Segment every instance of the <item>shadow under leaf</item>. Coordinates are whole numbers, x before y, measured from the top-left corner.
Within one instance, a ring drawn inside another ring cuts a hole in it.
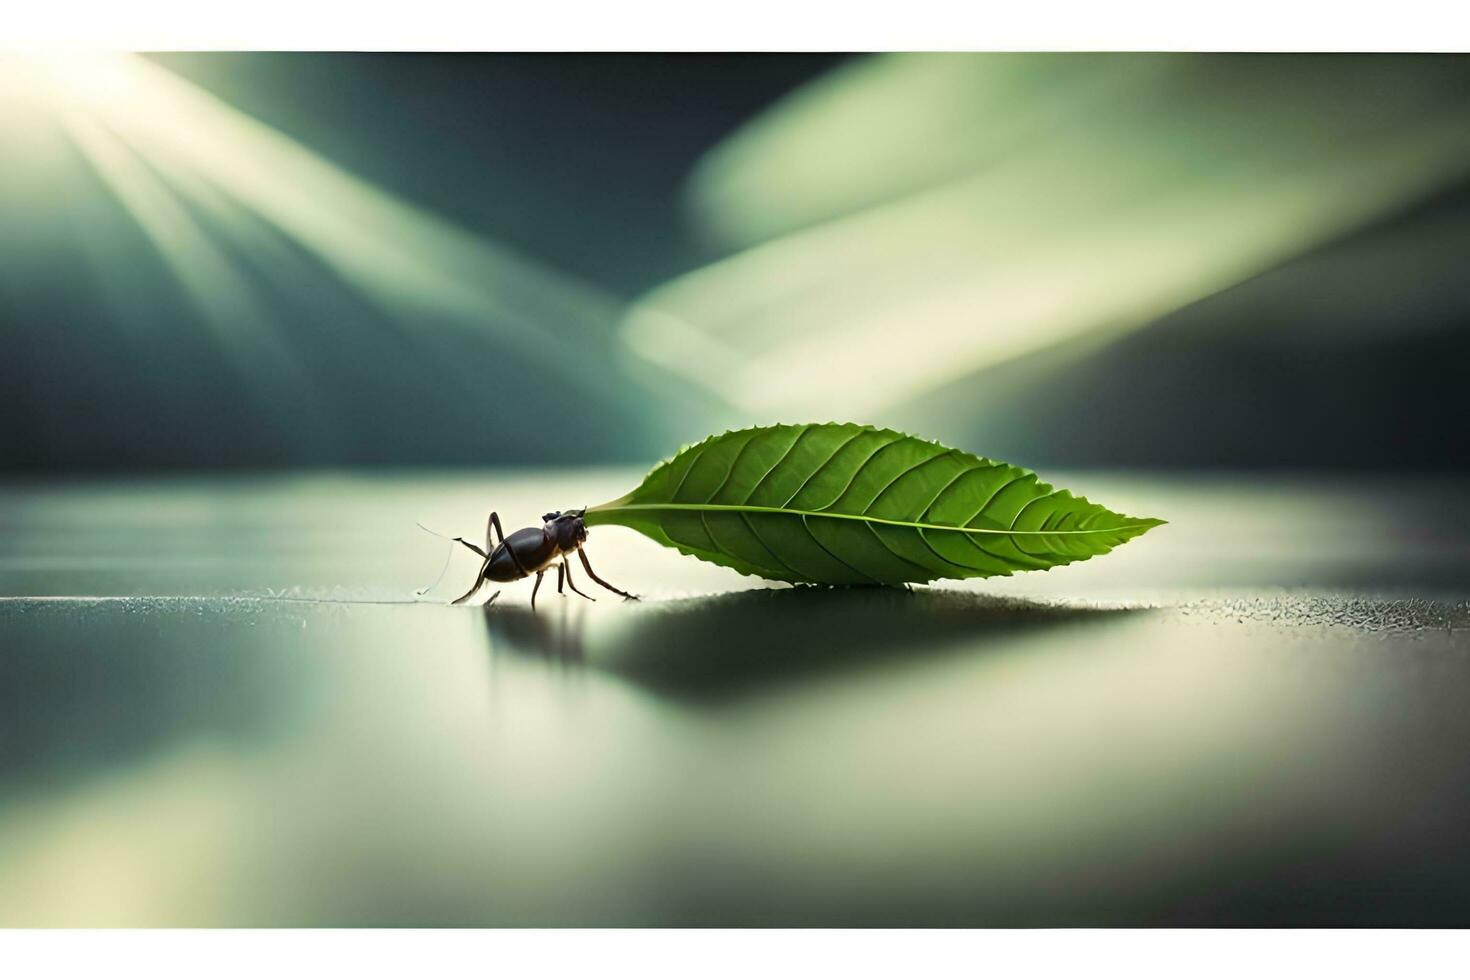
[[[1144,607],[1122,608],[989,596],[954,590],[840,589],[798,587],[752,590],[705,597],[622,604],[615,615],[582,616],[559,611],[487,606],[485,618],[493,649],[523,653],[564,662],[582,663],[617,675],[658,694],[679,700],[717,701],[754,694],[787,683],[850,672],[875,663],[974,652],[1038,630],[1099,623],[1148,610]]]

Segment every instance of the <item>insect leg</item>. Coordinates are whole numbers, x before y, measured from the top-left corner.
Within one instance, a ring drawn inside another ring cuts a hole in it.
[[[462,544],[483,558],[488,558],[488,553],[477,546],[467,541],[461,537],[454,537],[451,540]]]
[[[460,543],[469,548],[482,558],[488,558],[485,552],[461,538],[448,538],[418,523],[419,528],[437,537]],[[422,596],[437,587],[448,570],[452,557],[452,548],[446,555],[445,562],[438,577],[432,585],[416,591],[416,595]]]
[[[557,591],[559,595],[564,594],[563,587],[565,576],[566,565],[564,559],[562,564],[557,567]]]
[[[488,558],[487,552],[480,549],[480,548],[461,537],[448,538],[426,527],[421,522],[416,525],[423,530],[437,537],[445,538],[453,542],[458,542],[476,553],[483,558]]]
[[[592,568],[584,550],[579,548],[578,552],[581,562],[591,578],[598,584],[610,591],[620,595],[628,599],[632,599],[636,600],[638,597],[617,588],[599,577]]]
[[[487,551],[493,551],[496,542],[492,540],[492,529],[503,543],[505,537],[497,512],[491,512],[487,521],[486,538],[486,545]]]
[[[531,599],[531,606],[534,611],[535,605],[536,596],[545,574],[544,570],[537,571]]]
[[[477,574],[473,585],[469,591],[450,604],[459,604],[464,602],[476,593],[484,582],[483,576],[489,563],[487,558],[480,568]]]
[[[560,567],[564,570],[567,583],[575,593],[591,601],[596,601],[593,597],[589,596],[584,593],[576,586],[572,577],[571,568],[564,556]]]

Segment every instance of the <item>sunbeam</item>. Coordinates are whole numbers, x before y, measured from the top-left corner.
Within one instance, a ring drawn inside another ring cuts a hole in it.
[[[865,60],[789,98],[712,150],[689,184],[692,207],[713,236],[744,250],[654,289],[632,307],[624,337],[642,355],[708,385],[748,417],[801,418],[835,403],[862,417],[876,417],[992,365],[1065,341],[1109,339],[1235,284],[1436,190],[1470,170],[1470,113],[1460,96],[1464,66],[1441,60],[1317,59],[1287,62],[1154,56],[955,56],[889,56]]]
[[[253,300],[231,257],[217,249],[199,220],[218,222],[217,234],[238,239],[254,234],[245,217],[274,227],[408,329],[422,329],[423,323],[494,337],[497,344],[514,347],[580,388],[608,392],[617,384],[602,361],[584,355],[589,341],[601,344],[620,313],[622,302],[604,291],[538,265],[372,185],[279,132],[139,55],[10,56],[0,82],[21,103],[20,124],[62,124],[66,133],[163,254],[179,281],[215,325],[247,319],[268,324],[269,310],[247,309]],[[195,217],[181,195],[193,206],[212,196],[214,206]],[[247,341],[257,353],[270,345],[267,336]]]
[[[90,117],[70,110],[62,115],[62,125],[111,191],[151,241],[197,308],[245,387],[256,396],[253,410],[274,414],[286,411],[298,426],[318,427],[325,419],[313,394],[312,382],[292,356],[289,347],[272,329],[272,319],[254,288],[228,256],[214,242],[165,183],[113,135]]]

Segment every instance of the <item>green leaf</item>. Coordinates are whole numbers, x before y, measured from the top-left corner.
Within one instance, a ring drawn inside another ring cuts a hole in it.
[[[629,527],[683,553],[767,579],[831,585],[892,585],[946,578],[985,577],[1063,565],[1102,554],[1164,521],[1124,516],[1041,482],[1033,472],[893,431],[866,426],[832,423],[751,428],[714,436],[659,465],[628,495],[585,511],[588,526],[615,524]]]

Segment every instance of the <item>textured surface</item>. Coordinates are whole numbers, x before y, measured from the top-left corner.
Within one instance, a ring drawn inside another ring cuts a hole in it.
[[[542,596],[533,616],[527,584],[511,585],[490,609],[448,607],[413,596],[437,574],[449,547],[412,526],[474,536],[494,506],[511,529],[550,509],[608,499],[638,480],[638,471],[364,479],[339,477],[0,487],[0,702],[0,924],[973,924],[1470,924],[1470,534],[1449,519],[1468,490],[1464,483],[1197,479],[1056,474],[1070,486],[1135,513],[1164,513],[1172,522],[1102,561],[943,588],[904,590],[777,588],[677,554],[622,528],[594,528],[588,548],[599,574],[649,598],[640,603]],[[430,598],[458,595],[475,569],[465,551]]]
[[[1123,516],[1040,481],[1035,473],[895,431],[853,424],[829,423],[748,428],[710,437],[658,466],[629,495],[589,510],[588,524],[625,524],[683,553],[768,579],[796,583],[842,585],[897,584],[1011,575],[1016,571],[1041,570],[1103,554],[1163,521]]]

